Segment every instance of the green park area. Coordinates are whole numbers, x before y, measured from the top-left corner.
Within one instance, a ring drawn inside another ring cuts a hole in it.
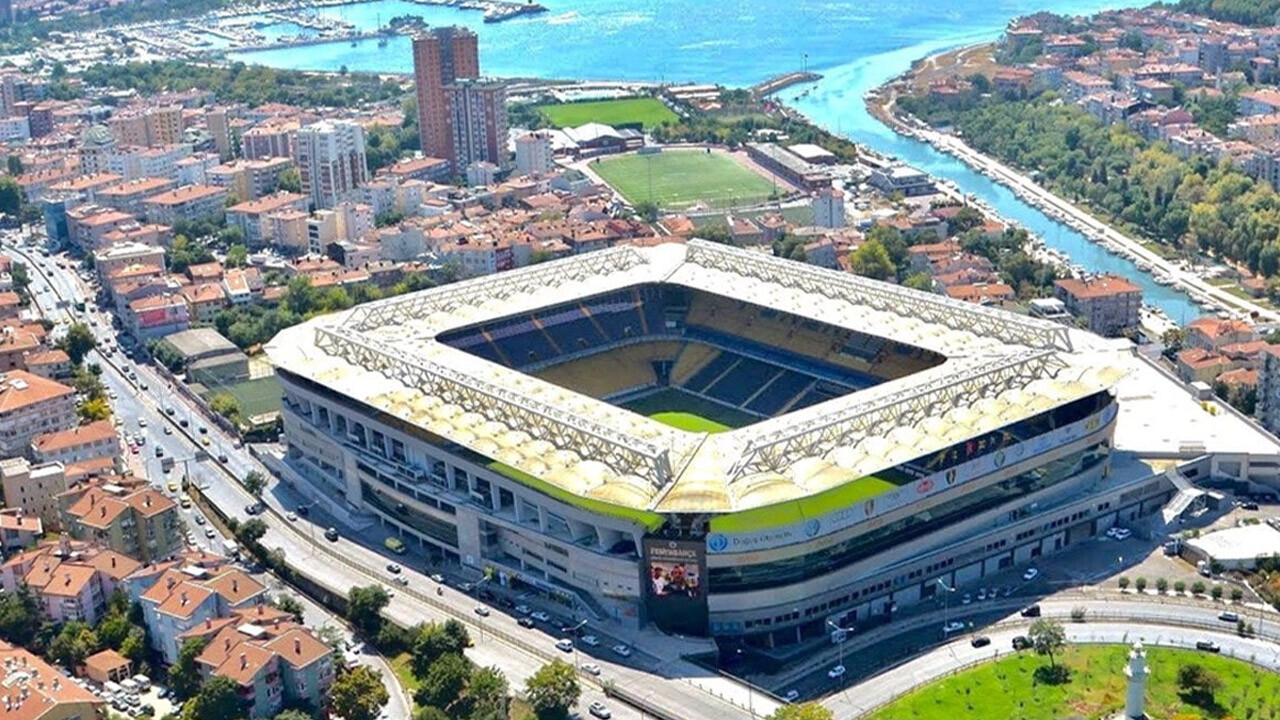
[[[674,123],[680,118],[660,101],[654,98],[644,97],[541,105],[536,108],[557,128],[574,127],[593,122],[614,126],[640,123],[646,131],[664,123]]]
[[[649,201],[664,209],[679,209],[700,202],[712,207],[723,208],[766,201],[777,188],[769,179],[743,166],[723,153],[711,153],[695,150],[681,150],[656,153],[623,155],[601,159],[591,164],[591,169],[633,205]]]
[[[1050,660],[1029,650],[960,673],[924,687],[878,710],[871,717],[875,720],[1053,720],[1108,718],[1123,710],[1126,691],[1125,667],[1129,648],[1117,645],[1083,645],[1067,647],[1055,660],[1069,671],[1065,682],[1045,681]],[[1200,652],[1153,647],[1146,652],[1150,673],[1146,695],[1146,717],[1185,720],[1228,718],[1265,720],[1280,717],[1280,676],[1238,659]]]

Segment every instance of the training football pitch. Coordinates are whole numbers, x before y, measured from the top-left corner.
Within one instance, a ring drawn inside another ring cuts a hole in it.
[[[756,420],[747,414],[674,389],[667,389],[624,404],[624,408],[672,427],[691,432],[717,433],[745,426]]]
[[[724,154],[693,150],[682,150],[648,154],[634,154],[605,158],[591,164],[590,168],[634,205],[650,200],[662,208],[679,208],[699,201],[718,208],[766,201],[776,187],[770,180],[742,166]]]
[[[660,101],[654,98],[645,97],[610,100],[541,105],[536,107],[556,128],[575,127],[594,122],[613,126],[640,123],[646,131],[666,122],[676,122],[680,118]]]

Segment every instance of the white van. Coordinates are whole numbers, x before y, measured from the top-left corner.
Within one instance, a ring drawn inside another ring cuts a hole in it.
[[[139,689],[138,684],[131,679],[123,679],[119,684],[122,689],[128,694],[137,693]]]
[[[132,677],[132,681],[138,686],[140,692],[145,692],[149,690],[151,686],[151,682],[148,676],[141,674],[137,674]]]
[[[104,690],[108,695],[113,696],[120,694],[122,691],[121,685],[113,681],[106,681],[103,686]]]

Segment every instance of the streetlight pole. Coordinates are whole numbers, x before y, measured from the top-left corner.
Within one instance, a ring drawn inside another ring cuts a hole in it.
[[[954,593],[957,589],[953,586],[949,586],[944,582],[942,578],[938,578],[935,582],[947,592],[944,596],[944,628],[948,626],[949,622],[949,600],[950,594]]]
[[[843,628],[834,623],[832,620],[827,620],[826,625],[836,632],[841,634],[835,637],[839,639],[837,643],[838,649],[838,667],[843,667],[843,645],[847,638],[847,634],[853,631],[853,627],[847,628]]]

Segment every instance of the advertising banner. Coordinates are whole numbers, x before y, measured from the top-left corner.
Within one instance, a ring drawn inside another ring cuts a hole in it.
[[[646,537],[643,541],[646,607],[650,620],[666,631],[688,634],[706,634],[707,606],[705,582],[705,546],[703,542]]]

